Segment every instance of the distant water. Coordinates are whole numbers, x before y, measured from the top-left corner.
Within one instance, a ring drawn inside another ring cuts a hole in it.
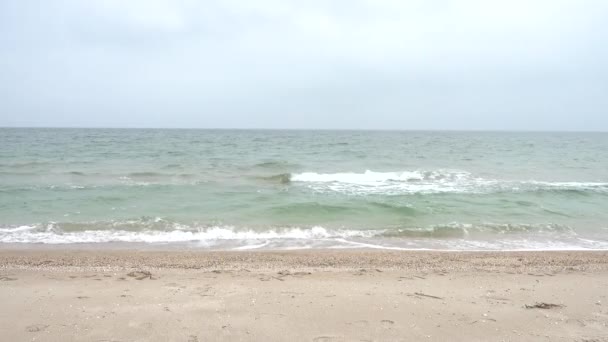
[[[608,249],[608,133],[393,132],[329,131],[155,130],[107,129],[0,129],[0,242],[53,244],[127,242],[181,245],[194,248],[233,249],[361,248],[469,250]]]

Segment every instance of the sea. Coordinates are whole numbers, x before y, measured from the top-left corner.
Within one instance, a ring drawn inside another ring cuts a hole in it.
[[[136,129],[0,128],[0,245],[30,245],[162,246],[188,249],[219,250],[356,249],[477,251],[500,250],[608,250],[608,133],[371,131]]]

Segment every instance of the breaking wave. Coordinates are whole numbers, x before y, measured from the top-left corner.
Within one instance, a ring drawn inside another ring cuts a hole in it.
[[[525,181],[517,180],[499,180],[477,177],[466,171],[452,170],[421,171],[377,172],[368,170],[362,173],[326,173],[304,172],[290,175],[289,180],[294,183],[303,185],[317,192],[335,192],[353,194],[399,194],[430,193],[482,193],[511,191],[512,192],[545,191],[579,191],[608,192],[608,182],[553,182],[529,180]]]
[[[581,237],[568,226],[555,224],[496,224],[492,223],[474,224],[453,223],[422,228],[394,228],[367,230],[333,229],[317,226],[305,228],[297,227],[282,227],[258,229],[228,226],[214,226],[200,227],[185,225],[156,218],[144,218],[136,220],[74,223],[51,223],[6,227],[0,228],[0,243],[59,244],[122,243],[164,244],[188,244],[197,247],[221,249],[254,249],[333,248],[364,248],[408,250],[422,249],[439,250],[499,250],[608,249],[608,240]]]
[[[281,173],[283,174],[272,175],[274,176],[260,177],[264,180],[273,182],[277,182],[283,184],[289,184],[291,181],[291,174],[289,173]]]
[[[371,237],[380,233],[380,231],[362,230],[332,230],[321,227],[303,228],[275,228],[262,231],[258,231],[251,229],[240,229],[230,226],[214,226],[203,228],[192,228],[176,224],[169,224],[176,229],[170,230],[160,230],[152,229],[153,224],[148,224],[141,230],[132,230],[124,229],[132,225],[130,221],[114,223],[84,223],[80,225],[83,230],[77,231],[69,229],[77,225],[72,223],[66,224],[49,223],[45,224],[28,225],[5,228],[0,228],[0,242],[7,243],[33,243],[56,244],[84,243],[126,242],[161,243],[184,242],[198,242],[211,243],[224,240],[244,241],[253,240],[307,240],[358,237]],[[108,226],[121,227],[122,229],[99,229],[101,227],[105,228]],[[98,229],[89,229],[94,227]]]

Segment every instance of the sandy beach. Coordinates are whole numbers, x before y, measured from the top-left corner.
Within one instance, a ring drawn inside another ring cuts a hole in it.
[[[353,251],[229,252],[94,250],[46,248],[21,249],[12,247],[0,250],[0,330],[3,341],[284,341],[446,341],[608,341],[608,252],[508,252],[486,253]]]

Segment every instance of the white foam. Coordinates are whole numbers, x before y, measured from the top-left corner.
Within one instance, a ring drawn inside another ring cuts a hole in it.
[[[186,230],[181,226],[172,230],[150,230],[132,231],[116,229],[73,231],[62,231],[57,224],[52,223],[45,225],[22,226],[0,228],[0,243],[58,244],[109,243],[117,242],[130,243],[164,244],[187,243],[195,247],[221,249],[249,250],[256,249],[299,249],[322,248],[354,248],[400,250],[435,250],[474,251],[495,250],[499,251],[532,250],[608,250],[608,239],[584,237],[573,234],[564,234],[557,232],[540,230],[532,234],[501,235],[500,238],[485,238],[465,236],[461,238],[440,238],[390,237],[384,236],[385,230],[363,230],[329,229],[323,227],[271,229],[260,231],[223,226],[218,226],[195,230],[190,227]]]
[[[35,226],[17,226],[19,227],[9,228],[0,228],[0,233],[6,232],[7,233],[12,233],[26,231],[32,230],[38,228]]]
[[[303,183],[313,190],[323,192],[327,191],[344,193],[359,194],[375,193],[380,194],[409,193],[467,192],[473,191],[475,187],[484,184],[494,183],[494,181],[487,181],[479,178],[475,178],[468,172],[456,170],[416,171],[382,172],[368,170],[363,173],[328,173],[328,174],[308,172],[292,175],[291,181]]]
[[[335,182],[365,185],[374,185],[381,184],[392,181],[416,181],[423,180],[424,176],[422,172],[418,171],[388,172],[375,172],[368,170],[363,173],[339,173],[321,174],[312,172],[308,172],[292,175],[291,180],[299,182]]]
[[[608,191],[608,182],[551,182],[531,180],[521,181],[486,179],[474,176],[468,172],[459,170],[409,171],[387,172],[376,172],[369,170],[362,173],[345,172],[341,173],[325,173],[305,172],[291,175],[291,182],[300,183],[315,191],[322,192],[336,192],[350,194],[389,194],[428,193],[482,193],[498,191],[532,191],[544,189],[555,190],[579,190]]]
[[[552,188],[565,189],[571,189],[575,190],[578,189],[582,190],[589,189],[606,190],[608,187],[608,183],[604,182],[557,182],[535,181],[529,181],[524,183]]]
[[[313,240],[337,238],[364,237],[371,237],[384,232],[376,230],[331,230],[320,227],[313,227],[309,229],[292,228],[280,229],[272,229],[263,231],[245,230],[239,230],[232,227],[211,227],[206,229],[192,230],[186,230],[178,229],[169,231],[147,230],[136,231],[118,230],[87,230],[75,232],[65,232],[60,230],[53,224],[49,224],[45,227],[35,226],[24,226],[12,228],[0,228],[0,242],[7,243],[33,243],[56,244],[83,243],[126,242],[160,243],[193,242],[210,243],[227,240],[238,241],[252,241],[286,239],[293,240]]]
[[[337,248],[350,246],[353,248],[362,248],[377,249],[394,250],[398,250],[403,251],[411,249],[409,248],[402,247],[384,246],[376,244],[359,242],[344,240],[346,239],[336,239],[337,242],[341,242],[345,245],[339,246],[333,246],[330,248]]]
[[[234,248],[232,249],[237,250],[248,250],[257,249],[265,247],[269,245],[269,241],[268,241],[263,242],[263,243],[255,245],[246,245]]]

